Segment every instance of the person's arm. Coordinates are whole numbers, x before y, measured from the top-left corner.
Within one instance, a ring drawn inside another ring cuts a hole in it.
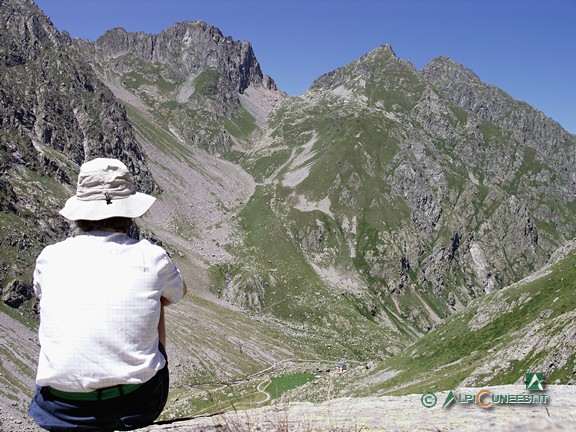
[[[172,303],[170,300],[165,297],[161,297],[161,305],[164,306],[162,307],[171,305]],[[182,296],[186,295],[187,291],[188,291],[187,286],[185,282],[183,282],[183,292]]]
[[[161,304],[160,317],[158,327],[158,335],[160,343],[166,348],[166,337],[165,320],[164,307],[171,305],[173,303],[165,297],[160,297]],[[183,297],[187,292],[187,286],[185,282],[183,284]]]
[[[158,335],[159,341],[166,350],[166,336],[165,321],[164,310],[164,306],[165,305],[161,304],[160,317],[158,327]]]

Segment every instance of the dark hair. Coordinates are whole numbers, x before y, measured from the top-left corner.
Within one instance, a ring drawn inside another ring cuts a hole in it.
[[[74,221],[78,229],[83,232],[96,231],[119,231],[124,232],[128,230],[133,223],[133,219],[124,217],[114,217],[106,219],[93,221],[91,220],[80,220]]]

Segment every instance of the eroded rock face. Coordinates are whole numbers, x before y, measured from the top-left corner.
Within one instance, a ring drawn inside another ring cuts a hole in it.
[[[249,41],[234,41],[230,36],[225,36],[216,28],[201,21],[177,23],[157,34],[129,33],[121,28],[109,30],[93,44],[85,41],[76,41],[78,52],[104,72],[102,78],[111,88],[124,88],[146,102],[147,108],[170,123],[170,128],[186,141],[213,154],[225,155],[232,150],[237,141],[223,123],[224,118],[233,121],[239,116],[242,105],[241,98],[249,88],[260,88],[265,92],[281,94],[271,78],[263,74]]]
[[[97,78],[89,65],[83,62],[71,49],[71,40],[68,35],[59,33],[32,1],[7,1],[0,3],[2,26],[0,34],[0,143],[0,173],[2,177],[0,191],[0,224],[3,272],[0,276],[0,286],[9,290],[15,287],[5,285],[11,280],[30,281],[34,258],[44,245],[63,238],[69,233],[69,224],[56,214],[67,198],[74,192],[78,168],[84,161],[100,156],[114,157],[122,160],[132,172],[141,191],[153,192],[155,183],[148,169],[143,152],[136,140],[124,108]],[[10,299],[7,303],[15,306],[21,304],[20,300]]]
[[[437,58],[420,72],[394,54],[390,46],[383,46],[344,66],[317,79],[304,96],[288,100],[269,125],[277,148],[290,147],[294,156],[284,159],[284,168],[276,180],[293,194],[272,206],[277,214],[285,215],[285,222],[310,263],[339,271],[342,281],[357,272],[369,293],[364,302],[378,316],[397,312],[422,329],[434,325],[434,314],[419,303],[440,304],[441,316],[462,308],[471,300],[501,288],[541,267],[557,247],[574,237],[575,218],[571,211],[576,184],[574,180],[576,138],[527,104],[518,102],[502,91],[481,82],[474,73],[449,59]],[[317,205],[297,205],[299,212],[289,211],[294,202],[327,202],[327,211]],[[288,193],[278,186],[275,193],[282,197]],[[548,157],[550,151],[564,156]],[[551,232],[548,223],[557,227]],[[348,248],[347,258],[341,251]]]
[[[173,80],[184,80],[191,76],[199,73],[208,68],[212,68],[217,70],[227,77],[236,92],[243,93],[250,84],[258,84],[264,82],[270,87],[274,86],[273,81],[265,80],[250,43],[245,41],[235,41],[230,37],[226,37],[216,28],[200,21],[177,23],[156,35],[143,33],[128,33],[123,28],[118,28],[108,31],[95,42],[105,58],[116,58],[128,54],[145,61],[174,65],[170,70],[165,72],[163,76]]]
[[[2,301],[9,306],[14,308],[18,308],[24,302],[31,299],[33,295],[33,289],[31,284],[20,280],[15,280],[7,286],[4,290],[2,294]]]

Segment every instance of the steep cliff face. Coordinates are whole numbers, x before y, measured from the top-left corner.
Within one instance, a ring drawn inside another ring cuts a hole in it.
[[[71,39],[65,34],[60,34],[32,1],[17,1],[7,0],[0,3],[2,26],[0,33],[0,166],[1,179],[0,198],[0,285],[5,303],[16,306],[26,299],[31,299],[31,271],[33,260],[38,252],[44,245],[64,237],[68,231],[68,225],[57,213],[67,197],[74,193],[78,166],[85,161],[98,156],[116,157],[124,161],[134,174],[140,190],[152,192],[155,185],[146,164],[144,154],[137,143],[123,107],[97,78],[89,66],[77,58],[71,48]]]
[[[171,79],[184,80],[199,73],[208,68],[213,68],[217,70],[224,76],[228,78],[230,84],[236,92],[243,93],[250,84],[262,83],[265,79],[250,43],[245,41],[235,41],[230,37],[226,37],[216,28],[200,21],[178,23],[161,32],[157,35],[141,33],[127,33],[124,29],[119,28],[108,31],[96,41],[96,46],[101,49],[105,58],[116,58],[129,54],[145,61],[166,64],[170,63],[174,66],[167,73]],[[270,88],[273,84],[268,77],[267,84]]]
[[[254,120],[243,107],[241,99],[249,87],[265,93],[279,93],[271,77],[263,75],[250,43],[226,37],[217,29],[201,21],[178,23],[156,35],[141,33],[129,33],[120,28],[108,31],[93,44],[83,41],[76,41],[80,52],[101,71],[101,78],[123,100],[129,93],[128,102],[138,105],[146,111],[154,112],[154,116],[184,140],[211,153],[227,156],[254,131]]]
[[[564,130],[559,124],[525,103],[516,101],[500,89],[483,83],[473,72],[447,58],[441,57],[429,63],[422,72],[423,77],[439,92],[443,95],[447,102],[467,112],[469,121],[468,127],[475,126],[482,133],[484,152],[489,153],[489,157],[471,159],[464,154],[465,161],[470,163],[472,169],[482,168],[488,172],[487,181],[495,184],[502,183],[511,183],[518,174],[516,167],[524,155],[535,159],[523,161],[529,164],[539,160],[550,166],[529,166],[536,175],[525,180],[527,189],[515,190],[525,198],[546,195],[563,205],[572,201],[571,193],[576,186],[576,156],[573,152],[575,137]],[[502,160],[513,164],[505,176],[497,167],[507,165]],[[486,130],[488,124],[493,125],[491,131]],[[485,162],[483,166],[477,162]]]

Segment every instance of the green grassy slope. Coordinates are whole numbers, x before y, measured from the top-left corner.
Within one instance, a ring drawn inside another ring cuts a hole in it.
[[[575,380],[576,354],[576,251],[572,250],[567,256],[550,267],[550,271],[532,281],[520,283],[474,301],[467,309],[448,318],[436,329],[430,332],[400,354],[383,362],[362,380],[362,388],[358,388],[353,381],[347,382],[347,388],[362,395],[379,394],[407,394],[454,389],[460,386],[481,386],[519,383],[523,381],[525,372],[544,372],[548,383],[566,384]]]

